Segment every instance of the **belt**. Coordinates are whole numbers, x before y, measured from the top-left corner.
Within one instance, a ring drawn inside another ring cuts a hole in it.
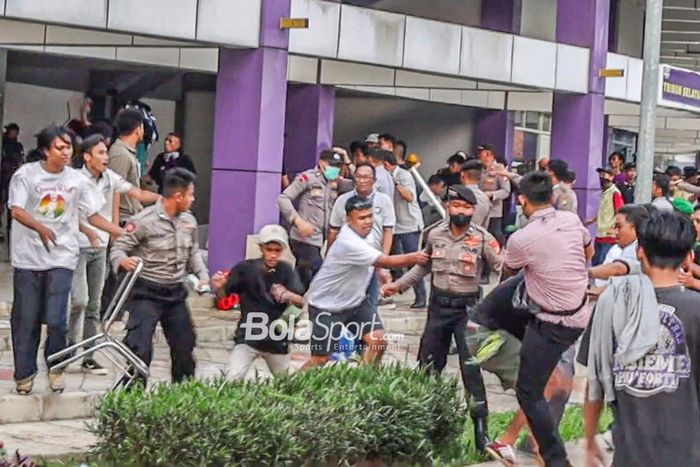
[[[449,294],[438,291],[432,291],[430,300],[431,304],[437,307],[443,308],[464,310],[466,307],[474,305],[480,298],[480,293],[478,292],[462,294]]]
[[[540,308],[541,312],[551,315],[558,316],[571,316],[579,312],[587,302],[588,297],[585,293],[583,299],[579,306],[575,309],[569,310],[553,311],[547,310],[537,305]]]

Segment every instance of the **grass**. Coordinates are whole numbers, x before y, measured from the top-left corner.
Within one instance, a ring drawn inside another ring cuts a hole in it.
[[[475,464],[490,460],[476,452],[474,448],[473,429],[470,419],[467,424],[459,447],[451,455],[452,460],[446,461],[437,460],[435,467],[454,467]],[[560,424],[560,434],[564,442],[583,438],[584,434],[582,406],[578,405],[569,405],[566,410]],[[489,432],[493,439],[506,430],[515,412],[510,412],[491,414],[489,418]],[[50,467],[76,467],[81,465],[87,465],[91,467],[97,467],[102,465],[98,462],[91,462],[84,459],[69,458],[64,460],[36,460],[37,466]],[[601,432],[605,430],[612,420],[612,412],[607,408],[602,415],[599,427]]]

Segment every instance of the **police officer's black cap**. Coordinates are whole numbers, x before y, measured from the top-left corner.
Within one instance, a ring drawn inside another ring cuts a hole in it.
[[[330,165],[339,167],[345,164],[341,155],[332,150],[323,150],[320,155],[320,160],[325,161]]]
[[[17,123],[10,123],[6,125],[5,124],[4,129],[6,132],[12,130],[19,131],[20,129]]]
[[[447,200],[463,200],[473,205],[477,204],[476,196],[473,191],[469,188],[465,186],[461,185],[453,185],[448,188],[447,193]]]
[[[483,170],[484,168],[483,164],[477,159],[473,159],[466,161],[462,166],[461,170],[464,171],[479,170]]]
[[[495,153],[495,146],[489,143],[481,143],[477,148],[477,152],[485,151],[489,151],[490,152]]]

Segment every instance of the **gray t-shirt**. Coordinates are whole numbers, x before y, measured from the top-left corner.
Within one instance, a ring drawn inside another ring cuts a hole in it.
[[[375,168],[375,173],[376,179],[375,186],[375,190],[382,193],[386,194],[392,201],[394,198],[394,193],[395,191],[394,182],[390,174],[382,165]]]
[[[656,198],[652,201],[652,205],[660,211],[673,212],[674,210],[673,206],[670,200],[664,196]]]
[[[409,202],[405,201],[397,190],[395,190],[394,199],[394,203],[396,214],[396,219],[395,234],[401,234],[421,231],[424,227],[422,213],[418,201],[415,179],[411,173],[403,168],[397,167],[393,173],[393,178],[397,184],[407,188],[413,195],[413,201]]]
[[[357,234],[349,225],[342,227],[336,240],[328,251],[322,266],[310,284],[308,300],[309,305],[324,311],[337,313],[357,307],[365,300],[368,287],[374,271],[374,264],[382,254],[379,250],[375,249],[362,237]]]
[[[374,210],[373,217],[373,227],[372,231],[366,240],[373,247],[382,252],[382,246],[383,232],[384,228],[393,228],[396,222],[393,201],[385,194],[374,191],[368,196],[372,201]],[[348,199],[358,194],[354,189],[353,191],[345,193],[337,198],[332,210],[329,224],[331,228],[339,228],[346,224],[346,215],[345,206]]]
[[[12,221],[11,251],[12,268],[40,271],[56,268],[75,269],[78,261],[79,249],[79,216],[89,217],[99,212],[105,202],[104,197],[89,183],[88,179],[77,170],[67,167],[61,172],[56,174],[48,172],[42,167],[42,162],[24,164],[14,175],[10,184],[8,205],[10,209],[18,207],[23,209],[36,220],[52,230],[56,235],[56,245],[51,244],[48,252],[38,233],[15,220]]]

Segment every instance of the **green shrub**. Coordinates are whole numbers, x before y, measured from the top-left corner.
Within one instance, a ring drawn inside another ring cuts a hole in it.
[[[466,419],[466,408],[456,383],[397,366],[382,367],[334,365],[271,380],[249,382],[207,381],[190,381],[180,385],[162,384],[148,391],[137,390],[109,393],[99,406],[95,423],[89,428],[99,438],[93,454],[108,464],[146,466],[255,465],[350,464],[369,458],[379,458],[388,463],[405,462],[424,465],[439,457],[448,456],[462,440]]]

